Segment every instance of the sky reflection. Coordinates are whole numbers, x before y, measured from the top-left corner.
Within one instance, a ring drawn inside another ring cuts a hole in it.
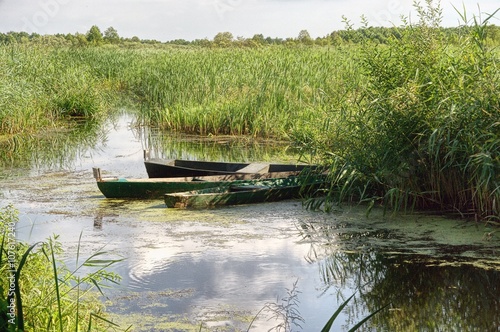
[[[341,331],[343,326],[352,326],[363,317],[391,301],[391,307],[367,323],[365,330],[403,331],[422,328],[446,330],[468,327],[472,330],[491,330],[498,322],[500,291],[500,236],[487,225],[420,215],[399,217],[383,216],[376,211],[367,219],[363,207],[347,207],[329,215],[304,210],[299,201],[292,201],[195,211],[166,209],[160,200],[107,200],[98,192],[90,167],[98,166],[115,175],[137,177],[144,173],[141,137],[130,130],[131,116],[124,116],[114,123],[99,147],[79,148],[83,153],[69,154],[74,158],[68,167],[50,167],[0,180],[0,207],[12,203],[20,212],[17,237],[19,241],[37,242],[59,233],[65,251],[65,263],[74,267],[77,248],[86,258],[97,250],[106,250],[112,258],[127,258],[112,268],[123,277],[121,285],[107,291],[109,297],[108,308],[119,322],[134,324],[137,331],[149,331],[153,325],[160,326],[181,320],[193,328],[202,323],[214,329],[223,325],[246,329],[255,315],[268,303],[282,303],[297,281],[298,311],[306,322],[301,324],[304,331],[319,331],[342,301],[356,292],[356,296],[333,327]],[[271,313],[263,312],[255,324],[257,331],[271,328],[280,322],[267,319]]]

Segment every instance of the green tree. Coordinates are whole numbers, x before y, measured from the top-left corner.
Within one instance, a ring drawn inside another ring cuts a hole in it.
[[[266,42],[263,35],[261,34],[256,34],[252,37],[252,41],[253,41],[258,44],[260,45],[264,45]]]
[[[233,36],[230,32],[219,32],[221,33],[217,33],[213,40],[215,45],[219,47],[229,47],[233,41],[234,37]]]
[[[304,44],[310,45],[314,42],[309,33],[307,30],[301,30],[299,33],[298,37],[298,41]]]
[[[95,25],[91,27],[91,28],[87,33],[86,37],[88,42],[94,44],[101,44],[103,40],[103,35],[100,30],[96,25]]]
[[[84,46],[88,45],[88,40],[86,36],[80,33],[76,33],[73,40],[72,41],[73,44],[77,46]]]
[[[104,33],[104,40],[107,42],[114,44],[119,42],[120,40],[119,34],[118,33],[116,29],[112,27],[110,27],[106,29]]]

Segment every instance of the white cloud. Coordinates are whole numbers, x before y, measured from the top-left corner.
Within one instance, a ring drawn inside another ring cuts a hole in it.
[[[400,24],[400,15],[408,16],[412,10],[412,0],[393,0],[375,1],[367,0],[355,2],[344,0],[187,0],[183,1],[173,0],[109,0],[105,1],[91,0],[84,1],[68,0],[0,0],[0,32],[24,30],[44,34],[86,32],[94,24],[103,29],[113,25],[121,35],[127,37],[136,36],[147,39],[169,40],[180,38],[189,40],[201,38],[212,38],[217,32],[228,31],[237,36],[250,37],[257,33],[273,37],[296,37],[301,30],[306,29],[314,37],[327,35],[334,30],[343,29],[342,14],[350,19],[355,26],[359,26],[360,16],[365,15],[371,25],[383,25]],[[459,17],[451,3],[442,2],[445,18],[442,25],[448,26],[457,24]],[[486,0],[481,2],[481,11],[491,13],[498,7],[497,0]],[[473,0],[464,0],[468,15],[479,14],[477,2]],[[462,2],[454,4],[457,8],[462,9]],[[499,24],[498,18],[493,23]]]

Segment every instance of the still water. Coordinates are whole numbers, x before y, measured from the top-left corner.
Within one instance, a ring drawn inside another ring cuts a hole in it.
[[[54,134],[49,141],[17,142],[19,154],[3,154],[0,172],[0,207],[12,203],[20,212],[17,234],[19,240],[34,243],[57,233],[65,249],[65,260],[70,267],[74,261],[80,235],[82,239],[80,250],[88,256],[100,249],[107,251],[112,258],[126,258],[111,269],[123,277],[120,285],[107,290],[107,309],[114,321],[125,327],[133,324],[133,331],[199,331],[246,331],[251,324],[253,331],[266,331],[283,323],[283,314],[292,313],[291,327],[292,331],[319,331],[342,302],[351,295],[356,294],[337,319],[332,330],[341,331],[353,326],[368,314],[389,303],[388,307],[362,326],[361,331],[500,331],[500,232],[490,225],[425,215],[385,216],[378,210],[366,217],[364,208],[345,206],[330,214],[304,210],[300,201],[292,201],[195,211],[168,209],[158,200],[115,200],[103,198],[92,177],[92,167],[100,167],[105,174],[127,177],[147,177],[143,162],[143,149],[151,149],[156,156],[171,158],[247,161],[294,161],[297,157],[293,150],[279,143],[260,143],[228,137],[215,140],[167,134],[135,125],[132,116],[124,114],[108,122],[104,127],[78,128],[70,132]]]

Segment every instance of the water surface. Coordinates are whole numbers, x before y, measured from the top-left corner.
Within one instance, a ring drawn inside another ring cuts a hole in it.
[[[203,139],[163,133],[134,124],[133,117],[125,114],[109,122],[105,128],[93,128],[92,137],[76,134],[70,141],[59,139],[45,146],[41,142],[31,145],[39,150],[21,157],[1,170],[0,206],[12,203],[21,212],[17,232],[19,240],[34,242],[58,233],[65,248],[67,265],[74,264],[79,237],[82,236],[81,250],[87,255],[103,248],[112,256],[127,258],[112,268],[123,277],[121,286],[108,290],[107,308],[114,320],[124,326],[132,324],[135,331],[197,331],[202,323],[205,330],[222,331],[246,330],[257,313],[261,311],[253,325],[255,331],[262,331],[277,326],[282,320],[268,319],[278,312],[276,305],[296,309],[295,331],[319,331],[345,298],[355,293],[355,297],[335,323],[335,330],[346,330],[364,317],[387,303],[391,303],[389,307],[369,321],[362,330],[370,331],[449,330],[478,331],[499,331],[500,321],[500,232],[490,225],[425,215],[384,216],[377,209],[367,218],[363,207],[343,207],[329,215],[305,210],[299,200],[196,211],[167,209],[160,200],[123,200],[105,199],[98,190],[92,175],[92,167],[100,167],[105,173],[123,177],[147,177],[142,160],[144,148],[151,149],[157,156],[199,159],[247,161],[263,160],[274,161],[293,160],[297,154],[280,143],[253,142],[229,137],[222,139]]]

